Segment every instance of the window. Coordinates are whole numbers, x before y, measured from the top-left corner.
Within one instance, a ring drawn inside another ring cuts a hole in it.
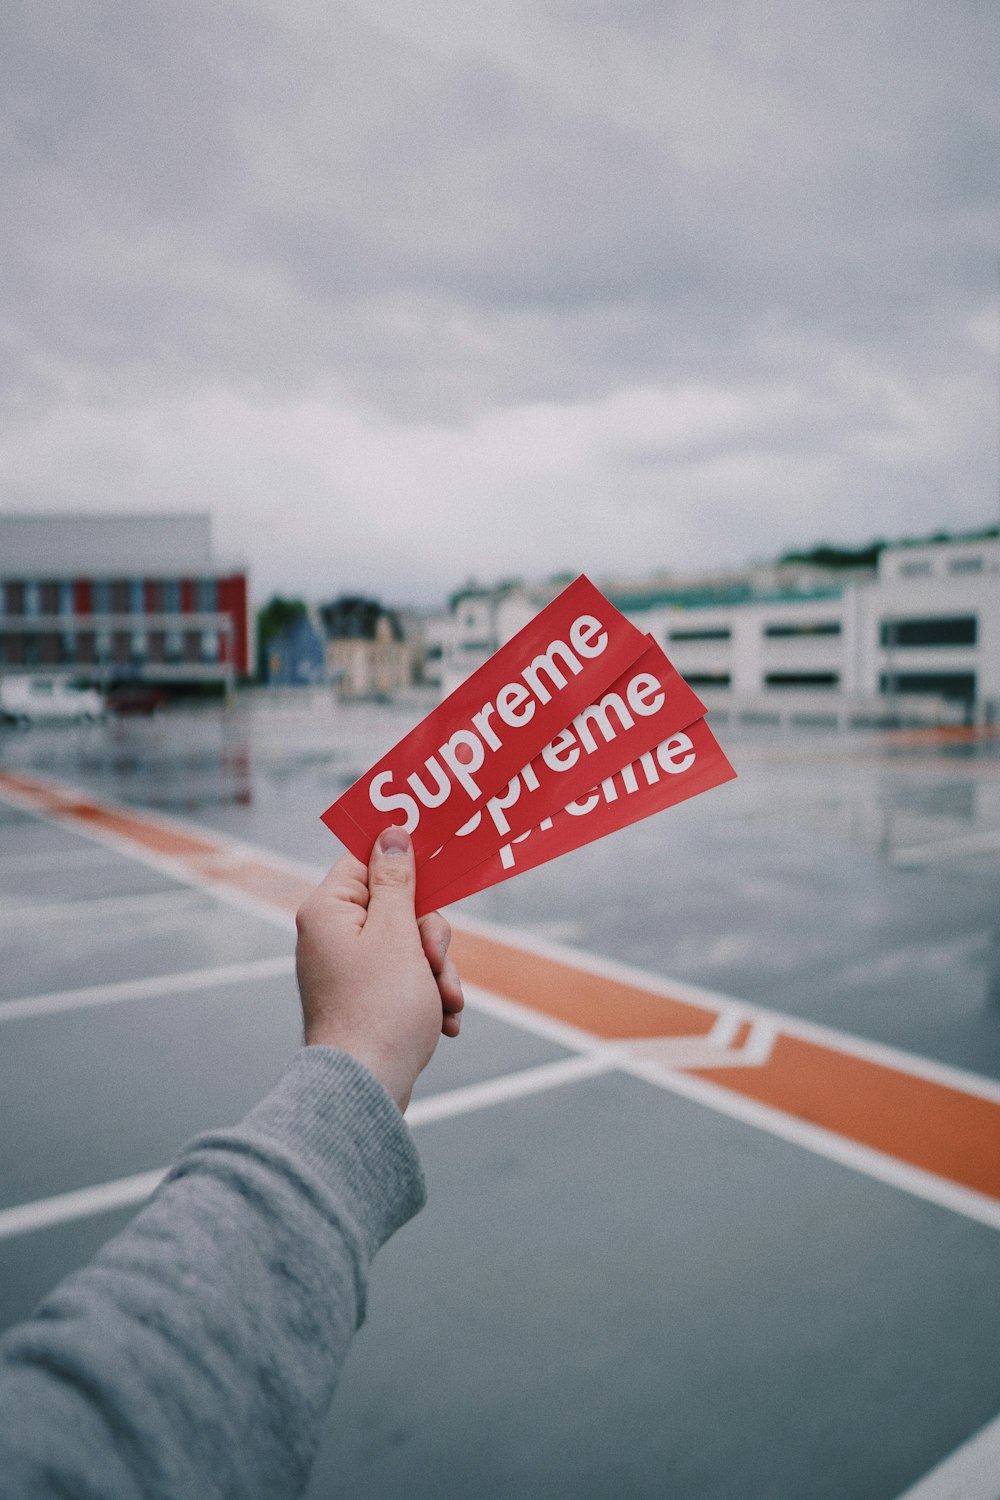
[[[200,654],[202,662],[213,662],[219,659],[219,636],[215,630],[205,630],[200,633]]]
[[[682,629],[669,631],[667,637],[668,641],[675,642],[720,641],[726,641],[731,639],[731,629],[727,627],[708,627],[699,629]]]
[[[881,621],[880,641],[883,648],[974,646],[977,642],[977,616],[956,616],[931,618],[891,619]]]
[[[37,580],[27,580],[23,587],[23,613],[28,616],[37,616],[40,612],[40,588]]]
[[[949,562],[949,571],[953,574],[968,574],[979,573],[984,570],[984,559],[982,555],[972,555],[954,558]]]
[[[882,674],[880,680],[880,691],[884,694],[917,694],[936,695],[952,700],[971,701],[976,697],[976,674],[972,672],[912,672],[908,673]]]
[[[110,585],[107,580],[95,580],[92,585],[92,609],[94,614],[106,614],[110,612],[111,602]]]
[[[791,638],[840,636],[842,630],[841,623],[835,620],[822,621],[777,623],[765,625],[763,631],[764,636],[768,638]]]
[[[691,688],[703,687],[708,688],[712,687],[729,688],[731,684],[731,674],[722,672],[718,673],[684,673],[684,679]]]
[[[773,672],[765,674],[764,681],[765,687],[778,688],[805,688],[832,689],[839,686],[839,673],[831,671],[821,672]]]
[[[183,651],[182,631],[171,629],[164,632],[164,647],[165,659],[169,662],[177,662],[181,660]]]
[[[899,564],[899,576],[904,578],[923,577],[930,576],[932,572],[932,563],[928,560],[923,561],[913,561]]]
[[[130,612],[134,614],[144,614],[145,598],[143,579],[132,579],[129,584],[129,604]]]
[[[197,581],[196,590],[196,607],[199,612],[206,613],[214,613],[217,607],[217,596],[216,581],[212,579],[202,579]]]
[[[180,581],[176,579],[168,579],[163,581],[163,609],[165,613],[179,613],[181,606],[181,596]]]

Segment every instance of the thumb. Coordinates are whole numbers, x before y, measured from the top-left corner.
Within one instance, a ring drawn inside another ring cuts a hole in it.
[[[412,925],[416,934],[415,903],[416,873],[415,859],[409,834],[401,827],[394,825],[384,830],[376,842],[370,857],[368,875],[369,893],[368,922],[373,922],[379,927],[407,924]]]

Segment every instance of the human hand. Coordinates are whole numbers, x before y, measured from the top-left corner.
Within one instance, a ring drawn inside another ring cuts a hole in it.
[[[415,1080],[433,1055],[439,1036],[457,1037],[464,1000],[458,973],[447,952],[452,930],[437,911],[417,921],[414,914],[416,871],[410,838],[400,827],[390,827],[378,838],[368,868],[352,855],[344,855],[298,910],[296,963],[307,1045],[332,1045],[352,1054],[379,1078],[402,1110],[406,1109]]]

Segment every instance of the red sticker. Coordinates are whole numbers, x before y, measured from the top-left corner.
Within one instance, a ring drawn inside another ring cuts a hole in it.
[[[429,863],[418,870],[417,915],[454,902],[564,854],[734,778],[736,774],[703,718],[667,739],[571,803],[531,831],[509,841],[486,860],[443,887],[431,888],[424,883],[433,864]]]
[[[646,637],[648,648],[598,700],[583,710],[527,765],[485,803],[427,863],[423,888],[429,891],[446,888],[463,872],[481,863],[506,843],[535,827],[606,778],[704,715],[706,709],[651,637]]]
[[[584,708],[600,696],[647,647],[647,639],[586,578],[580,576],[325,811],[322,819],[353,854],[366,863],[377,835],[390,823],[402,824],[411,833],[417,860],[426,859],[469,819],[469,814],[502,787]]]

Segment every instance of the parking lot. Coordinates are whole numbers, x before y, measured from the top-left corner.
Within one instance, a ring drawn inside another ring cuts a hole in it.
[[[689,1497],[996,1500],[1000,1487],[1000,752],[988,737],[729,735],[719,729],[739,781],[478,897],[451,912],[470,1008],[460,1041],[441,1044],[409,1112],[429,1181],[429,1207],[386,1247],[375,1267],[369,1309],[334,1406],[311,1493],[317,1497]],[[284,697],[136,722],[6,733],[0,739],[0,1062],[4,1119],[0,1181],[0,1321],[9,1324],[128,1218],[190,1134],[238,1118],[266,1089],[299,1039],[291,956],[293,909],[338,848],[318,819],[325,805],[419,715],[420,707],[343,710],[324,698]]]

